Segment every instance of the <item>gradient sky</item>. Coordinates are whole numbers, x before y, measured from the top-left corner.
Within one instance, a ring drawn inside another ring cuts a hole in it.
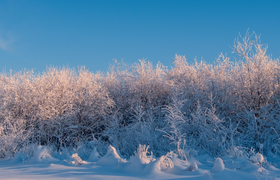
[[[208,63],[213,63],[221,52],[226,53],[231,57],[231,47],[239,32],[244,35],[249,27],[250,32],[254,31],[261,36],[262,43],[268,44],[268,52],[275,58],[280,58],[280,0],[265,1],[251,0],[224,0],[220,1],[200,0],[162,0],[158,1],[154,0],[98,0],[19,0],[0,0],[0,67],[7,70],[11,69],[17,71],[24,69],[35,69],[35,71],[44,71],[48,65],[77,67],[84,66],[91,71],[101,71],[106,72],[112,59],[123,60],[128,63],[133,63],[144,58],[155,64],[159,61],[167,66],[171,66],[175,54],[184,55],[191,64],[194,58],[203,59]]]

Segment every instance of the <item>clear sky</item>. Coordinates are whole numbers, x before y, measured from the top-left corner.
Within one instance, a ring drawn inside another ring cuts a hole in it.
[[[112,59],[123,60],[128,63],[133,63],[144,58],[155,64],[159,61],[167,66],[171,66],[175,54],[184,55],[192,63],[194,58],[203,59],[208,63],[213,63],[221,52],[231,55],[231,47],[239,32],[244,35],[249,27],[250,32],[254,31],[261,36],[262,43],[268,44],[268,53],[272,54],[274,58],[280,58],[280,0],[274,0],[222,0],[218,1],[202,0],[126,0],[37,0],[0,0],[0,68],[7,70],[11,69],[17,71],[27,68],[42,72],[48,65],[77,67],[84,66],[91,71],[101,71],[106,72]]]

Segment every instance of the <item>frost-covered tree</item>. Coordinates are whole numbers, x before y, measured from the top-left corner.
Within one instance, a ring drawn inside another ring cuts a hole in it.
[[[100,73],[93,74],[86,70],[85,71],[84,67],[79,70],[78,75],[76,78],[74,93],[75,91],[74,103],[74,107],[77,124],[78,124],[76,137],[80,139],[87,140],[91,140],[95,133],[97,137],[97,133],[101,133],[104,125],[107,123],[105,122],[107,114],[109,114],[113,105],[113,101],[109,97],[108,90],[102,84],[103,78]]]
[[[181,110],[182,107],[185,100],[180,100],[179,101],[177,92],[175,91],[172,98],[172,103],[171,103],[164,109],[166,110],[166,114],[165,118],[166,124],[164,128],[163,129],[159,129],[159,131],[163,132],[165,134],[163,136],[168,138],[171,144],[175,145],[176,149],[176,151],[175,151],[180,158],[185,159],[186,159],[186,155],[184,151],[184,150],[186,143],[186,135],[184,129],[185,128],[187,128],[188,124],[186,123],[185,118]]]
[[[156,156],[162,155],[171,150],[175,151],[182,158],[181,152],[186,152],[190,149],[214,155],[222,155],[239,147],[252,148],[265,154],[271,153],[280,154],[280,107],[279,103],[280,95],[280,66],[279,61],[266,54],[267,46],[261,44],[259,36],[247,33],[244,37],[237,38],[232,50],[240,57],[235,61],[231,61],[225,54],[220,54],[215,63],[211,64],[197,60],[193,63],[187,62],[185,56],[175,55],[173,66],[169,69],[159,63],[154,67],[148,60],[143,60],[131,65],[115,62],[106,74],[90,72],[83,67],[77,70],[68,68],[57,68],[51,67],[40,74],[35,74],[31,71],[0,73],[0,157],[10,156],[30,144],[49,145],[54,146],[58,151],[65,147],[77,149],[85,144],[89,144],[94,140],[94,144],[101,154],[105,153],[106,147],[110,144],[117,148],[119,152],[127,157],[131,156],[140,144],[147,144]],[[164,139],[163,135],[169,137]]]

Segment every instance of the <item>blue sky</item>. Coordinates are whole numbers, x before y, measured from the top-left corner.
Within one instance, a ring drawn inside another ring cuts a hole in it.
[[[234,0],[213,1],[207,0],[198,0],[194,1],[186,0],[163,0],[159,1],[153,0],[116,0],[112,1],[104,0],[44,0],[0,0],[0,67],[7,70],[11,69],[17,71],[24,69],[34,69],[41,72],[49,65],[58,66],[68,66],[73,67],[84,66],[91,71],[101,71],[106,72],[113,59],[122,60],[128,63],[133,63],[144,58],[150,61],[155,65],[158,61],[167,66],[171,66],[175,54],[184,55],[191,64],[194,58],[203,59],[208,63],[213,63],[221,52],[226,53],[231,57],[231,47],[239,32],[244,35],[249,27],[250,32],[254,31],[261,36],[262,43],[268,44],[268,53],[272,54],[274,58],[280,58],[280,1],[276,0],[272,1]]]

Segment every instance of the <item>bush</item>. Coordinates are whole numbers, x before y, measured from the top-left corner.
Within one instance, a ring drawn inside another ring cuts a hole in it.
[[[214,65],[196,61],[194,64],[188,64],[185,56],[175,55],[174,66],[169,69],[158,63],[155,67],[149,62],[142,60],[131,66],[116,62],[107,74],[92,73],[83,68],[76,70],[68,68],[55,68],[51,67],[41,74],[35,74],[31,71],[3,73],[0,76],[0,158],[12,156],[29,144],[46,145],[54,146],[58,151],[65,147],[76,148],[82,144],[96,140],[95,145],[101,155],[106,153],[104,148],[110,144],[117,148],[122,156],[129,157],[134,153],[139,144],[147,144],[156,156],[161,156],[170,151],[176,152],[182,159],[186,158],[188,150],[192,150],[213,155],[223,155],[236,147],[253,148],[265,155],[272,153],[277,155],[280,151],[280,125],[279,121],[280,111],[280,68],[279,61],[266,55],[266,47],[261,44],[257,35],[247,33],[244,38],[235,42],[233,49],[240,59],[233,62],[222,53]],[[253,41],[252,35],[256,35]]]

